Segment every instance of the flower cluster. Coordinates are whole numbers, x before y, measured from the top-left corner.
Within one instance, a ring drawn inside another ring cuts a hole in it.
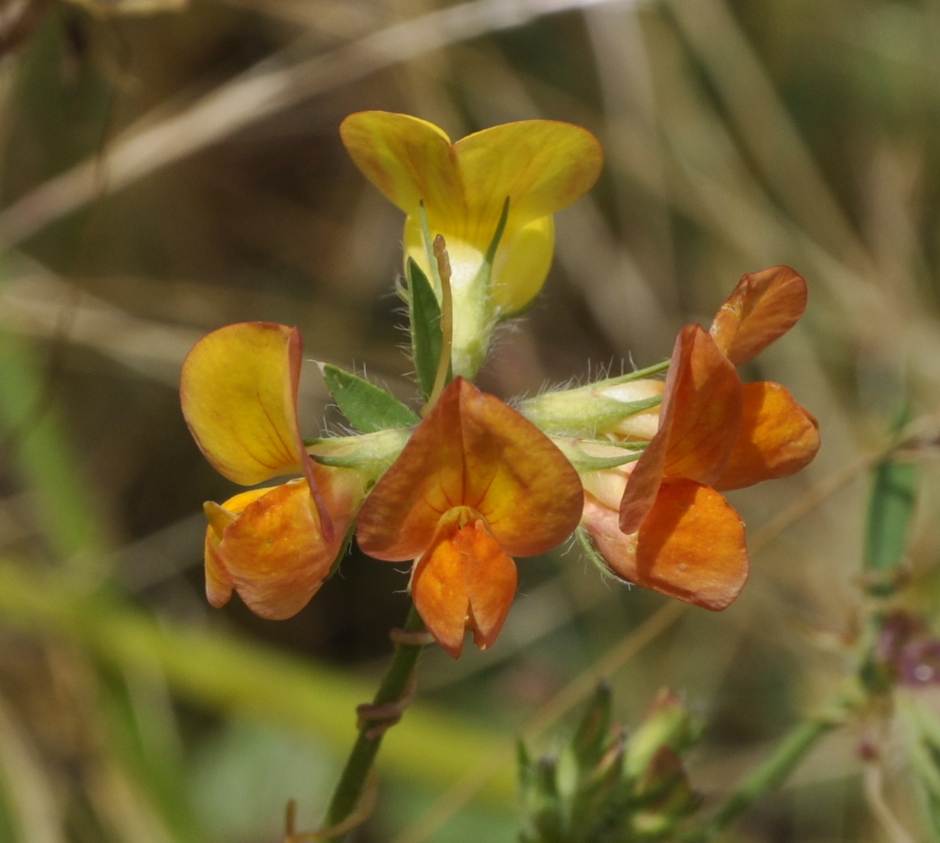
[[[740,592],[749,570],[742,521],[720,492],[795,473],[813,459],[819,444],[816,422],[779,383],[741,383],[736,369],[793,326],[807,305],[804,279],[785,266],[745,275],[707,331],[693,324],[680,331],[665,381],[636,373],[510,405],[472,385],[498,322],[527,308],[547,276],[553,249],[553,214],[588,191],[599,174],[603,154],[595,137],[582,128],[552,121],[529,121],[486,129],[454,143],[435,125],[404,115],[365,111],[344,120],[341,136],[357,166],[405,214],[405,283],[400,291],[409,309],[414,363],[425,402],[420,415],[375,385],[332,366],[321,367],[336,402],[359,434],[304,442],[299,431],[297,393],[302,354],[298,329],[270,323],[245,323],[221,328],[197,343],[183,366],[181,389],[184,416],[202,452],[224,476],[247,487],[289,475],[299,478],[239,494],[222,504],[208,503],[205,554],[208,599],[221,607],[235,590],[256,614],[273,619],[290,617],[305,605],[338,564],[353,533],[362,551],[379,560],[413,563],[410,587],[417,611],[436,640],[455,658],[460,655],[467,630],[482,650],[494,644],[514,598],[517,578],[514,557],[543,554],[577,533],[590,554],[611,574],[709,609],[724,609]]]

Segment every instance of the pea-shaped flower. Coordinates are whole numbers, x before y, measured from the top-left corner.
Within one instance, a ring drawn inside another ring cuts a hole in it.
[[[444,390],[438,401],[415,430],[398,459],[378,481],[361,508],[357,530],[358,545],[367,554],[385,561],[416,560],[410,585],[416,608],[433,636],[453,658],[460,655],[466,630],[472,631],[476,645],[486,650],[496,640],[515,595],[517,576],[513,557],[541,554],[563,542],[577,526],[582,509],[583,496],[579,476],[558,448],[535,426],[498,399],[459,377]]]
[[[553,214],[580,198],[596,181],[604,159],[599,141],[587,130],[567,123],[544,120],[524,121],[496,126],[470,135],[454,143],[439,127],[413,116],[375,111],[352,114],[341,123],[342,140],[357,166],[387,198],[407,214],[404,236],[406,261],[411,258],[433,279],[433,273],[420,210],[423,204],[431,238],[442,234],[449,254],[455,314],[453,372],[471,378],[483,362],[495,322],[524,310],[539,292],[550,268],[554,241]],[[490,273],[484,259],[497,232],[507,200],[508,212]]]
[[[719,311],[709,333],[696,324],[684,327],[677,338],[667,377],[657,432],[637,462],[615,470],[585,474],[586,499],[583,525],[611,569],[624,579],[709,609],[722,610],[737,597],[749,574],[743,522],[721,493],[798,472],[814,458],[820,443],[816,421],[780,383],[764,382],[741,384],[735,366],[748,360],[792,327],[806,308],[806,282],[789,267],[776,267],[745,276]]]
[[[206,590],[211,605],[224,606],[235,589],[252,611],[264,618],[283,619],[299,611],[320,587],[337,558],[364,494],[367,479],[357,470],[322,466],[311,462],[301,437],[297,417],[297,394],[302,354],[299,330],[272,323],[253,322],[226,326],[204,337],[187,356],[180,379],[183,414],[198,445],[211,464],[227,478],[242,485],[251,485],[294,473],[302,477],[277,486],[246,491],[219,505],[210,501],[204,505],[209,522],[205,546]]]

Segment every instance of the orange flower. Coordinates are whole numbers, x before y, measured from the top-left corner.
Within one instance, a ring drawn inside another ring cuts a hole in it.
[[[742,385],[735,368],[791,328],[806,307],[805,281],[786,266],[746,275],[717,314],[710,333],[692,324],[679,333],[669,368],[657,432],[638,461],[617,471],[585,476],[586,504],[582,522],[612,570],[627,580],[713,610],[723,609],[735,599],[747,579],[748,561],[742,520],[719,492],[793,474],[811,461],[819,447],[817,424],[784,387],[769,381]]]
[[[358,546],[369,555],[387,561],[416,560],[410,584],[416,607],[434,637],[454,659],[460,656],[466,630],[472,630],[476,646],[486,650],[496,640],[517,589],[514,557],[541,554],[562,542],[576,527],[583,507],[580,479],[565,457],[541,431],[501,401],[459,377],[449,385],[415,431],[398,459],[373,487],[360,512],[357,531]]]
[[[216,469],[233,482],[249,486],[291,473],[304,477],[276,486],[246,491],[219,505],[208,501],[204,506],[209,523],[205,547],[206,585],[209,602],[218,608],[226,603],[235,589],[253,612],[266,619],[284,619],[298,612],[321,586],[338,555],[363,496],[366,480],[360,472],[344,468],[330,468],[314,464],[307,454],[297,421],[297,394],[302,352],[299,330],[272,323],[253,322],[226,326],[204,337],[187,356],[180,379],[183,414],[200,449]]]

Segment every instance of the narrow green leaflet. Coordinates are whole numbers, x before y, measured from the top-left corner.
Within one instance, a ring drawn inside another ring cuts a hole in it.
[[[876,576],[869,589],[882,596],[892,593],[896,586],[894,574],[900,567],[907,544],[909,527],[915,507],[918,476],[917,466],[913,463],[897,461],[891,455],[875,468],[866,534],[864,565],[866,571]],[[900,429],[909,418],[905,412],[899,419],[895,429]]]
[[[414,365],[419,386],[425,399],[430,396],[433,389],[442,347],[441,316],[440,304],[427,277],[418,264],[409,258],[406,269],[409,295],[410,327]]]
[[[419,417],[409,408],[383,389],[368,381],[332,365],[327,364],[322,366],[322,372],[328,388],[340,410],[357,430],[363,433],[371,433],[393,428],[401,428],[415,426],[420,421]]]

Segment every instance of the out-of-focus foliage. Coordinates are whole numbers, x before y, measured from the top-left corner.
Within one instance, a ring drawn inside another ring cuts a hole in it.
[[[741,599],[723,615],[663,607],[665,598],[604,583],[574,550],[520,564],[520,594],[495,649],[457,662],[433,651],[422,662],[419,700],[383,748],[379,807],[360,840],[514,840],[514,732],[532,738],[594,686],[577,678],[592,666],[610,676],[616,721],[636,725],[659,687],[675,687],[707,725],[687,768],[692,787],[713,805],[777,737],[854,671],[853,646],[865,605],[862,570],[870,465],[892,442],[892,422],[903,404],[912,418],[902,460],[919,465],[920,495],[901,560],[905,601],[936,634],[940,557],[934,448],[940,383],[940,6],[899,0],[607,0],[482,0],[456,5],[424,0],[199,0],[178,11],[129,16],[52,0],[29,5],[29,25],[0,40],[0,441],[0,838],[18,841],[251,841],[279,839],[285,801],[300,799],[300,827],[315,827],[354,729],[354,705],[367,700],[390,649],[386,632],[405,618],[406,570],[353,554],[300,616],[280,623],[259,622],[238,603],[213,611],[203,598],[201,503],[234,493],[201,459],[181,419],[176,388],[182,357],[204,332],[241,319],[273,320],[302,328],[308,357],[366,373],[400,396],[412,394],[394,285],[401,268],[401,215],[368,185],[345,155],[336,128],[349,112],[377,108],[416,114],[459,136],[499,122],[538,117],[568,120],[594,130],[606,149],[606,171],[590,196],[556,216],[556,259],[543,295],[524,319],[503,328],[480,385],[501,397],[530,394],[579,374],[654,364],[667,357],[679,325],[708,318],[744,272],[789,263],[810,282],[810,310],[790,336],[749,366],[754,377],[783,381],[819,418],[824,448],[801,476],[732,496],[748,524],[753,573]],[[936,700],[921,688],[913,714],[872,713],[872,724],[834,732],[799,768],[788,789],[759,803],[738,826],[739,840],[879,841],[892,821],[916,839],[921,818],[907,782],[936,756]],[[304,371],[301,417],[336,426],[317,367]],[[474,797],[454,816],[440,797],[459,782]],[[4,0],[0,30],[17,14],[16,1]],[[927,784],[924,801],[935,814],[938,789]]]

